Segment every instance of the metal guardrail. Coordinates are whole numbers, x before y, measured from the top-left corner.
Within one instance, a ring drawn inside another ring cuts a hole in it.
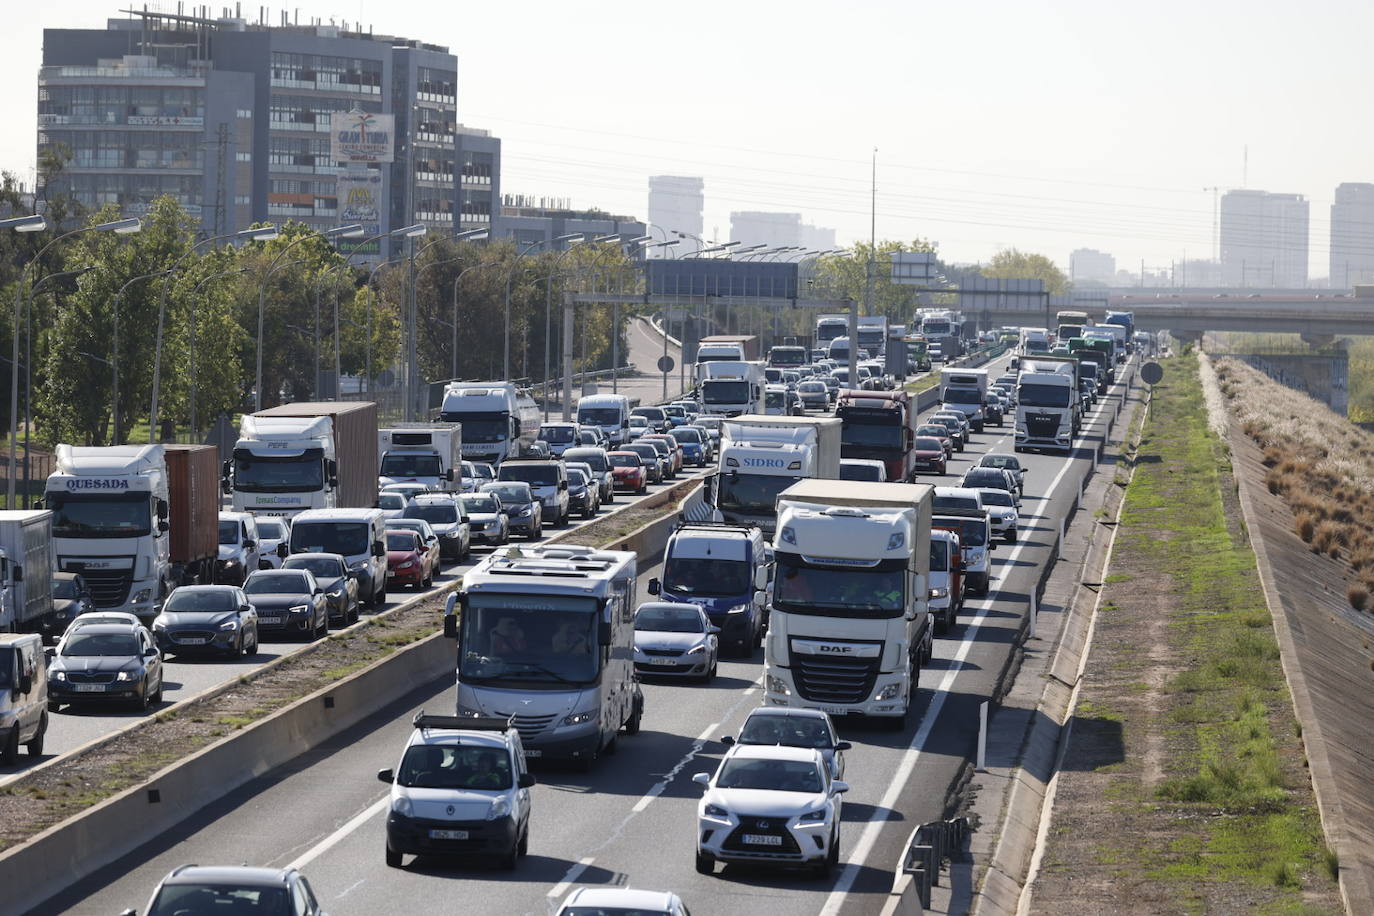
[[[909,837],[902,859],[901,871],[914,879],[922,908],[930,908],[932,887],[939,885],[939,877],[945,860],[953,860],[955,853],[963,855],[971,833],[967,817],[961,816],[950,820],[930,822],[917,827]]]

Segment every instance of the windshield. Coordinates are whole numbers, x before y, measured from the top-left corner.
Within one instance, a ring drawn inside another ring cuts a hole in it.
[[[644,607],[637,612],[634,619],[634,627],[635,631],[686,633],[703,633],[705,625],[700,610],[695,606],[687,605],[679,607]]]
[[[802,382],[798,389],[801,393],[809,393],[813,394],[824,393],[827,391],[827,387],[823,382],[813,381]]]
[[[661,408],[636,408],[633,415],[642,417],[651,422],[661,422],[666,419],[666,415]]]
[[[784,610],[833,616],[836,609],[846,612],[842,615],[863,618],[888,618],[902,615],[905,607],[905,560],[880,561],[872,567],[819,567],[808,565],[799,556],[778,553],[778,576],[775,582],[775,604]]]
[[[951,530],[958,534],[963,545],[973,547],[986,546],[988,523],[983,518],[957,518],[941,517],[934,520],[933,527]]]
[[[253,572],[243,587],[245,594],[304,594],[311,590],[305,576],[300,571],[279,571],[275,572]]]
[[[745,512],[761,512],[770,514],[774,512],[778,494],[798,481],[800,477],[785,475],[768,475],[746,474],[730,472],[720,476],[718,504],[721,509]]]
[[[245,449],[239,449],[234,451],[234,485],[237,490],[248,492],[301,492],[322,490],[324,485],[324,473],[323,450],[311,447],[298,456],[266,456],[256,455]]]
[[[291,545],[293,552],[332,553],[347,557],[367,554],[369,547],[369,525],[364,522],[321,522],[299,522],[292,528]]]
[[[983,397],[977,389],[970,389],[948,388],[944,394],[945,401],[949,403],[968,404],[979,404]]]
[[[695,424],[707,430],[719,430],[721,423],[720,418],[699,418]]]
[[[283,569],[301,569],[308,570],[319,579],[326,579],[339,578],[345,575],[345,570],[341,561],[333,558],[319,557],[293,557],[287,559],[283,565]]]
[[[441,414],[441,420],[445,422],[460,422],[462,426],[462,438],[465,443],[488,443],[504,441],[508,437],[510,425],[507,414],[478,416],[457,412],[446,412]]]
[[[993,505],[1007,507],[1015,507],[1014,499],[1009,491],[1001,489],[987,488],[980,491],[980,500],[985,505]]]
[[[80,597],[80,593],[77,587],[77,583],[75,579],[55,579],[52,580],[52,592],[54,598],[69,599],[76,599]]]
[[[966,473],[960,486],[971,488],[991,488],[1006,489],[1008,484],[1004,475],[1001,471],[993,468],[981,469],[974,468]]]
[[[630,418],[629,423],[630,428],[635,429],[644,429],[648,427],[648,422],[644,417],[636,416]]]
[[[389,531],[386,536],[386,546],[389,551],[414,551],[419,549],[419,536],[413,532],[399,531]]]
[[[948,572],[949,564],[948,556],[950,544],[946,541],[933,538],[930,543],[930,569],[934,572]]]
[[[751,587],[749,564],[743,560],[722,560],[711,558],[670,557],[666,562],[663,581],[663,590],[694,595],[720,597],[742,595],[749,591]]]
[[[399,510],[405,508],[407,501],[403,495],[395,492],[380,493],[378,500],[378,507],[385,510]]]
[[[507,594],[471,592],[461,617],[459,681],[509,681],[516,685],[534,685],[550,689],[561,689],[570,684],[588,684],[596,679],[599,667],[596,636],[599,602],[586,596]]]
[[[802,366],[806,361],[807,354],[806,350],[800,347],[775,347],[770,350],[769,358],[771,362],[778,366]]]
[[[929,336],[944,336],[950,334],[951,324],[946,320],[927,320],[922,323],[921,329],[923,334]]]
[[[495,472],[493,468],[490,464],[482,463],[477,463],[472,466],[476,478],[487,480],[491,480],[495,479]]]
[[[48,503],[53,512],[53,536],[61,538],[105,538],[144,537],[151,533],[150,493],[140,492],[117,494],[77,494],[53,491],[48,494]]]
[[[913,448],[918,451],[943,451],[943,445],[939,439],[927,436],[918,436],[914,441]]]
[[[179,589],[173,591],[164,604],[163,611],[174,612],[221,612],[235,610],[237,606],[237,595],[227,588],[205,589]]]
[[[672,435],[675,440],[680,443],[685,443],[700,444],[702,441],[702,434],[700,430],[694,429],[687,427],[683,427],[674,431]]]
[[[804,761],[741,758],[737,757],[726,760],[722,765],[716,780],[716,787],[724,789],[769,790],[814,793],[822,791],[822,781],[820,773],[815,763]]]
[[[609,459],[611,466],[615,468],[632,468],[641,467],[643,463],[638,455],[633,456],[622,454],[612,454]]]
[[[702,399],[705,404],[736,404],[743,403],[749,400],[749,383],[744,381],[728,380],[707,380],[702,383]]]
[[[841,436],[842,444],[875,448],[896,449],[901,447],[903,428],[896,425],[879,425],[864,423],[859,423],[846,419],[842,427]],[[893,418],[897,419],[897,414],[893,411]]]
[[[528,485],[512,484],[506,485],[490,485],[483,491],[493,494],[504,505],[521,504],[530,502],[532,498]]]
[[[443,789],[465,789],[494,791],[508,789],[513,785],[510,755],[503,749],[493,747],[446,745],[413,745],[406,749],[397,777],[397,783],[404,787]]]
[[[765,406],[769,409],[783,409],[785,406],[785,394],[781,392],[768,391],[765,397]]]
[[[540,428],[537,438],[553,444],[564,444],[573,442],[576,431],[572,426],[547,426]]]
[[[982,507],[975,496],[953,496],[937,494],[933,500],[933,509],[937,512],[942,509],[961,510],[977,510]]]
[[[840,480],[883,482],[885,478],[884,468],[879,466],[864,464],[859,464],[842,462],[840,469]]]
[[[572,450],[564,455],[566,461],[586,463],[596,472],[603,472],[608,468],[608,463],[604,454],[599,449],[588,451]]]
[[[586,487],[589,479],[585,471],[577,468],[569,468],[566,472],[568,479],[570,488],[575,488],[580,489]]]
[[[935,436],[937,441],[949,437],[949,429],[941,425],[927,424],[917,428],[917,434],[922,435]]]
[[[794,747],[822,749],[832,748],[834,744],[829,726],[822,719],[809,716],[793,716],[762,714],[754,714],[747,719],[738,739],[738,744],[765,745],[778,745]]]
[[[293,912],[286,888],[261,886],[172,884],[162,887],[147,916],[197,916],[226,913],[241,914],[262,914],[266,916],[285,916]]]
[[[463,498],[462,502],[469,513],[495,513],[500,511],[500,501],[490,496],[471,496]]]
[[[379,476],[415,478],[419,477],[441,477],[440,458],[435,455],[387,454],[382,461],[379,472]]]
[[[631,451],[640,456],[643,461],[652,462],[656,462],[661,454],[654,446],[648,443],[637,443],[627,446],[626,450]]]
[[[1043,384],[1023,383],[1018,386],[1017,397],[1020,407],[1047,407],[1062,408],[1070,405],[1070,387]]]
[[[218,543],[221,545],[234,545],[238,544],[240,529],[240,522],[236,520],[221,520],[218,524]]]
[[[260,539],[264,539],[281,540],[285,535],[285,530],[284,526],[281,522],[273,521],[259,520],[257,523],[258,532]]]
[[[985,455],[979,462],[983,466],[1013,470],[1019,470],[1019,460],[1012,456],[996,455]]]
[[[607,426],[619,425],[621,421],[621,411],[615,408],[605,407],[588,407],[579,409],[577,417],[579,423],[588,425]]]
[[[83,633],[79,631],[66,640],[62,652],[63,656],[84,657],[123,656],[135,656],[139,654],[139,641],[136,636],[126,633]]]
[[[459,521],[458,513],[454,505],[440,504],[411,504],[403,512],[403,518],[422,519],[433,524],[453,524]]]
[[[531,464],[527,465],[515,464],[507,462],[502,464],[498,472],[498,480],[519,481],[528,483],[532,486],[556,486],[558,482],[558,467],[546,464]]]

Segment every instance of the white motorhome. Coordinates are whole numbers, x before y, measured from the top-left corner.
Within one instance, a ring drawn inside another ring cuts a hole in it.
[[[945,367],[941,369],[940,401],[946,408],[960,411],[966,417],[975,432],[983,432],[985,423],[985,405],[988,388],[988,373],[986,369],[970,369]]]
[[[485,382],[481,383],[453,383],[446,388],[439,418],[443,423],[462,423],[463,430],[462,456],[464,460],[495,465],[509,457],[521,457],[530,453],[540,425],[540,411],[529,393],[508,382]]]
[[[776,500],[779,493],[803,478],[837,479],[839,475],[842,421],[833,417],[784,417],[745,415],[726,422],[723,427],[717,475],[714,479],[715,520],[740,525],[755,525],[771,534],[776,521]]]
[[[638,405],[638,400],[621,394],[598,394],[582,397],[577,403],[577,423],[585,427],[592,426],[599,427],[605,435],[610,447],[617,447],[629,441],[629,419],[632,409]]]
[[[444,634],[458,639],[456,715],[514,719],[528,758],[563,758],[589,769],[603,751],[613,747],[622,728],[631,736],[639,731],[645,701],[632,665],[637,558],[634,552],[598,550],[579,546],[522,547],[498,550],[464,575],[461,594],[462,615],[447,614],[444,620]]]
[[[379,474],[379,488],[400,483],[421,483],[433,490],[456,492],[461,489],[461,464],[462,430],[460,424],[431,425],[421,424],[411,424],[378,430]]]
[[[742,414],[762,413],[764,406],[765,369],[759,362],[734,360],[705,363],[700,365],[701,416],[733,417]]]
[[[931,486],[912,484],[805,480],[784,491],[778,498],[778,527],[774,543],[775,577],[769,632],[765,644],[765,702],[769,705],[823,709],[833,716],[854,715],[881,717],[900,729],[917,692],[920,667],[933,655],[933,631],[928,608],[930,545],[933,492]]]

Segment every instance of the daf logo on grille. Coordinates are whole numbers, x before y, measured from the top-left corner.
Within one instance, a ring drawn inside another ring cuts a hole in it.
[[[446,813],[451,816],[455,813],[455,806],[449,804],[446,808]]]

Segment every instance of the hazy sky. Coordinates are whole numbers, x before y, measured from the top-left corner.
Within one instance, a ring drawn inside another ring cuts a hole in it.
[[[1248,144],[1248,187],[1303,194],[1311,200],[1311,275],[1325,276],[1332,190],[1341,181],[1374,181],[1374,127],[1366,103],[1374,74],[1374,4],[1366,2],[1154,2],[945,2],[699,0],[691,3],[307,0],[298,15],[361,21],[381,32],[447,45],[459,58],[459,115],[467,125],[489,128],[504,139],[503,189],[646,217],[647,175],[665,173],[705,176],[708,230],[727,236],[731,209],[800,211],[808,222],[836,228],[843,243],[869,236],[870,153],[878,148],[877,236],[934,238],[946,259],[975,262],[1008,245],[1048,254],[1067,269],[1070,250],[1091,246],[1114,253],[1121,268],[1168,267],[1171,260],[1211,256],[1213,187],[1241,187]],[[51,4],[6,2],[9,43],[0,72],[12,95],[10,129],[0,135],[0,166],[32,174],[37,74],[43,27],[100,27],[128,1],[62,0]],[[244,16],[256,20],[259,4],[243,3]]]

